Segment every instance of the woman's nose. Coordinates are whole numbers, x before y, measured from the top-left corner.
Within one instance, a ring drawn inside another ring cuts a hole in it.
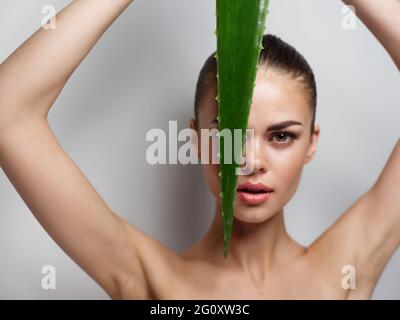
[[[267,171],[267,160],[261,137],[256,137],[253,135],[249,135],[246,140],[245,157],[245,161],[243,165],[244,166],[251,169],[251,174],[264,173]]]
[[[262,140],[260,139],[255,139],[254,148],[254,163],[253,172],[255,173],[262,172],[260,173],[268,171],[267,170],[267,161],[265,151],[263,148]]]

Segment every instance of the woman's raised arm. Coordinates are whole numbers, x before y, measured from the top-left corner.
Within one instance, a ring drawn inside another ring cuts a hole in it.
[[[392,58],[399,69],[400,69],[400,0],[342,0],[345,4],[353,6],[355,8],[356,14],[375,36],[384,47]]]
[[[48,30],[41,28],[28,39],[0,65],[0,130],[4,130],[7,125],[28,117],[43,117],[47,116],[49,109],[71,75],[106,30],[133,0],[75,0],[56,15],[56,30]]]
[[[61,147],[49,126],[47,116],[49,109],[72,73],[104,32],[132,1],[128,0],[75,0],[56,16],[56,30],[48,30],[40,29],[21,46],[0,66],[0,165],[8,178],[36,218],[61,248],[114,298],[126,297],[128,292],[130,298],[148,298],[150,290],[146,278],[146,266],[150,261],[155,263],[158,268],[168,261],[170,263],[175,258],[165,259],[163,253],[170,253],[161,244],[126,222],[111,210],[96,191],[79,168]]]
[[[374,184],[347,209],[333,225],[329,228],[310,246],[309,253],[315,260],[322,261],[323,266],[320,270],[326,270],[327,279],[332,279],[335,286],[339,288],[345,267],[354,267],[357,283],[355,290],[349,289],[347,298],[356,299],[364,299],[369,298],[386,264],[400,245],[400,139],[398,138],[386,163]],[[386,49],[400,69],[400,0],[342,0],[347,4],[354,6],[357,14]]]

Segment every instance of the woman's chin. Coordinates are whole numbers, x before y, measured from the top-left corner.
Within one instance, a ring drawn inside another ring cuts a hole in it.
[[[273,215],[267,211],[263,208],[262,207],[256,208],[251,208],[245,207],[243,208],[237,208],[234,212],[234,218],[235,218],[240,221],[246,223],[262,223],[270,219]]]

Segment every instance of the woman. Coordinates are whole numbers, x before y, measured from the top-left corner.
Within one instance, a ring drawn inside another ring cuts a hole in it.
[[[50,32],[40,29],[10,56],[0,67],[0,163],[3,170],[34,215],[59,246],[98,283],[113,299],[270,299],[323,298],[342,299],[369,298],[377,280],[385,265],[400,243],[400,143],[398,142],[377,182],[345,212],[337,222],[306,249],[290,238],[285,229],[283,217],[283,207],[295,193],[303,166],[311,160],[316,150],[320,127],[314,123],[315,85],[312,73],[304,59],[298,63],[304,73],[299,77],[293,74],[294,66],[286,68],[272,64],[267,72],[259,71],[249,117],[249,128],[255,128],[255,153],[253,174],[239,177],[238,199],[234,214],[235,218],[229,257],[225,260],[222,254],[221,214],[219,204],[218,166],[204,165],[205,175],[216,201],[215,219],[205,237],[198,243],[178,255],[116,215],[100,197],[80,170],[59,145],[48,124],[47,117],[50,108],[73,72],[104,32],[132,1],[128,0],[76,0],[57,15],[57,29]],[[397,24],[400,19],[400,3],[396,0],[349,0],[345,3],[355,6],[358,15],[391,55],[396,65],[400,68],[400,31]],[[190,127],[194,129],[216,127],[215,84],[199,79],[196,101],[196,119],[190,119]],[[253,187],[247,183],[260,183],[272,190],[268,200],[256,203],[247,189]],[[347,288],[342,282],[344,266],[352,266],[356,272],[357,289]],[[291,120],[301,123],[270,130],[273,123]],[[277,37],[264,37],[273,47],[286,46]],[[288,45],[285,50],[295,50]],[[35,186],[40,180],[40,190]]]

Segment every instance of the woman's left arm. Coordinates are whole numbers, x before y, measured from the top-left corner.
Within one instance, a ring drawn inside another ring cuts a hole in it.
[[[341,0],[347,5],[352,5],[355,9],[355,13],[375,36],[384,47],[392,58],[399,69],[400,69],[400,0]]]
[[[400,139],[398,139],[382,171],[374,184],[365,196],[366,209],[359,215],[359,219],[354,219],[353,224],[349,224],[355,230],[361,226],[360,235],[365,235],[361,251],[364,262],[364,266],[369,264],[373,270],[371,279],[376,280],[380,273],[389,259],[400,244]],[[351,5],[355,8],[356,14],[374,35],[383,46],[392,58],[398,68],[400,69],[400,0],[343,0],[344,4]],[[357,214],[352,215],[356,218]]]
[[[382,224],[387,224],[386,235],[394,240],[394,248],[400,244],[400,140],[398,140],[385,166],[376,182],[369,192],[376,211],[374,215],[378,216],[380,221],[375,222]],[[375,36],[384,47],[392,58],[400,70],[400,0],[342,0],[346,4],[355,7],[356,14]]]
[[[373,206],[376,210],[371,221],[374,221],[377,216],[380,221],[375,221],[384,226],[386,236],[394,240],[394,248],[400,244],[400,140],[398,140],[385,166],[376,182],[371,189],[369,193],[372,200]],[[390,55],[400,70],[400,0],[341,0],[347,5],[354,6],[356,14],[375,36],[384,47]],[[375,224],[376,232],[380,229]]]
[[[349,290],[347,298],[357,298],[370,296],[377,281],[385,266],[400,244],[400,139],[399,137],[382,171],[371,188],[366,192],[349,208],[341,215],[339,219],[316,240],[309,248],[309,256],[322,264],[321,270],[327,270],[327,276],[333,279],[333,284],[337,287],[341,285],[342,275],[339,271],[345,266],[350,265],[354,266],[357,274],[357,290]],[[386,49],[400,70],[400,0],[342,0],[346,4],[354,6],[357,14],[360,18]]]

